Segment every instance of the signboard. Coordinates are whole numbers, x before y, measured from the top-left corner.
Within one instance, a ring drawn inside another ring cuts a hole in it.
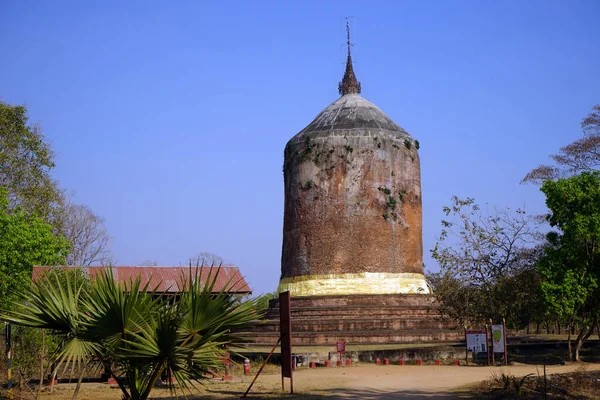
[[[476,352],[487,352],[486,335],[486,330],[466,330],[466,337],[467,351]]]
[[[336,343],[337,347],[337,351],[338,353],[345,352],[346,342],[344,341],[339,341]]]
[[[286,291],[279,294],[280,320],[281,350],[282,378],[287,377],[292,379],[292,358],[291,335],[291,315],[290,292]]]
[[[496,353],[503,353],[505,352],[505,348],[504,331],[503,325],[492,325],[492,332],[493,348],[493,352]]]

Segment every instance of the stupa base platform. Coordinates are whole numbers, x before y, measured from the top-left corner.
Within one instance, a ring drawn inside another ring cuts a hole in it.
[[[341,339],[353,344],[390,343],[451,342],[464,339],[464,331],[457,326],[441,322],[433,296],[422,294],[388,294],[384,295],[350,295],[291,297],[292,327],[292,344],[297,345],[333,345]],[[265,319],[254,326],[252,331],[246,335],[249,340],[258,344],[274,344],[279,336],[279,300],[274,298],[270,303]]]

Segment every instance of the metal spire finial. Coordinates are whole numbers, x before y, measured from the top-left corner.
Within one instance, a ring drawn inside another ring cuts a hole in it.
[[[352,64],[351,53],[351,46],[353,46],[350,40],[350,30],[348,20],[346,17],[347,43],[347,58],[346,69],[342,80],[338,86],[339,93],[342,95],[351,94],[357,94],[361,92],[361,84],[357,79],[354,73]]]

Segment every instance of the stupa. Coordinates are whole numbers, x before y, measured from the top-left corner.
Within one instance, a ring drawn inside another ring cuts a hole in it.
[[[350,39],[348,30],[346,70],[338,88],[341,97],[328,106],[305,128],[288,141],[284,153],[284,176],[285,198],[281,275],[278,292],[290,291],[292,302],[292,323],[294,344],[321,344],[343,339],[356,343],[382,343],[448,340],[457,338],[457,332],[449,330],[436,319],[438,315],[430,290],[425,280],[423,263],[421,185],[419,153],[419,143],[374,104],[360,96],[361,86],[353,70]],[[276,336],[277,300],[271,303],[269,317],[273,321],[272,334]],[[265,342],[273,339],[263,335]]]

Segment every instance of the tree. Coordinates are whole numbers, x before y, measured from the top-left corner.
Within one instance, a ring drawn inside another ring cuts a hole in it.
[[[542,288],[546,301],[552,312],[568,320],[570,328],[579,323],[579,330],[573,351],[570,345],[569,358],[580,361],[579,352],[584,342],[598,326],[600,308],[600,172],[584,172],[571,178],[545,181],[541,188],[546,197],[546,204],[550,211],[547,219],[551,226],[559,230],[547,233],[548,244],[545,255],[539,263],[539,269],[543,277]]]
[[[453,196],[452,205],[443,209],[448,219],[442,221],[442,231],[432,251],[432,257],[440,264],[440,273],[429,274],[429,281],[440,306],[440,311],[443,316],[460,322],[485,323],[490,318],[497,320],[505,317],[510,327],[519,327],[526,324],[527,309],[535,299],[535,288],[523,284],[522,277],[529,276],[527,283],[535,284],[535,263],[540,252],[535,250],[538,237],[535,218],[527,215],[523,210],[494,209],[490,212],[483,212],[471,197],[463,200]]]
[[[140,266],[148,266],[150,267],[155,266],[159,266],[159,264],[156,260],[152,260],[148,259],[149,260],[145,260],[138,264]]]
[[[46,222],[51,222],[57,209],[61,204],[63,196],[57,184],[52,178],[50,173],[55,165],[53,160],[54,154],[42,135],[40,127],[36,125],[28,125],[27,109],[22,106],[13,106],[0,101],[0,186],[7,188],[10,207],[20,206],[25,213],[34,213]]]
[[[157,379],[164,373],[174,376],[182,390],[186,390],[210,370],[219,370],[228,345],[240,340],[235,332],[246,327],[249,322],[260,317],[254,300],[240,302],[228,293],[229,285],[214,293],[219,271],[216,267],[207,278],[201,280],[196,269],[190,268],[189,274],[182,276],[185,290],[175,298],[162,296],[140,283],[140,279],[124,284],[116,282],[110,268],[106,268],[92,283],[89,291],[82,290],[82,285],[67,278],[66,284],[61,284],[60,278],[53,271],[21,292],[19,307],[14,310],[3,310],[0,314],[2,320],[19,325],[45,329],[64,340],[57,354],[60,360],[72,365],[84,365],[91,360],[99,360],[120,385],[124,399],[139,400],[147,399]]]
[[[221,256],[208,252],[201,252],[194,256],[188,259],[189,264],[193,265],[206,266],[220,266],[225,262]]]
[[[546,180],[554,180],[575,175],[585,171],[597,170],[600,166],[600,105],[595,105],[589,115],[582,120],[581,125],[583,132],[583,137],[560,149],[558,153],[550,156],[556,165],[541,165],[529,172],[522,180],[523,183],[533,183],[540,184]]]
[[[110,237],[105,227],[103,218],[96,214],[87,206],[68,203],[61,212],[62,216],[61,227],[60,231],[69,241],[71,245],[71,250],[66,260],[67,265],[76,266],[105,265],[109,265],[111,258],[111,254],[109,249]]]
[[[52,227],[37,216],[29,216],[19,207],[11,208],[8,191],[0,186],[0,307],[6,308],[14,301],[16,291],[31,279],[32,270],[34,265],[56,265],[64,262],[69,249],[68,241],[64,238],[55,236]]]

